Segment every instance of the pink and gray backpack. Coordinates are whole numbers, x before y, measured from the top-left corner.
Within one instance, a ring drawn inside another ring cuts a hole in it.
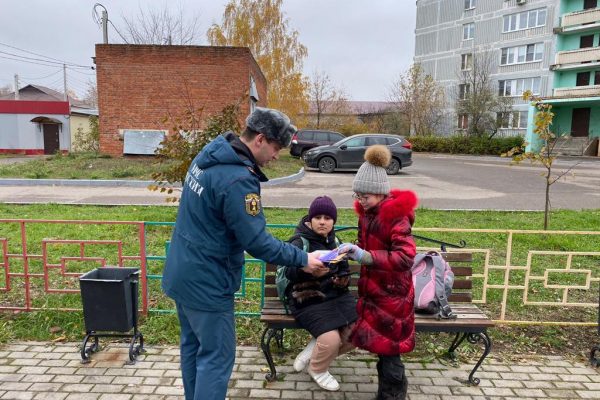
[[[430,251],[426,253],[419,253],[415,257],[412,269],[412,276],[415,294],[414,305],[415,311],[430,314],[437,314],[438,318],[451,319],[456,318],[456,314],[453,313],[448,303],[448,298],[451,294],[454,280],[454,275],[449,264],[444,259],[441,254],[434,251]]]

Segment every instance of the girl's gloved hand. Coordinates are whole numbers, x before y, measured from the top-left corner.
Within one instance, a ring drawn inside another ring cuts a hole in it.
[[[356,245],[349,243],[344,243],[339,246],[338,251],[340,253],[347,253],[348,257],[353,260],[358,261],[360,262],[366,252],[362,249]]]

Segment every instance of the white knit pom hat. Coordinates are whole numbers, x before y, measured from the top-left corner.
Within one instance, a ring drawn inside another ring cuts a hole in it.
[[[391,160],[391,152],[385,145],[372,145],[366,151],[364,157],[366,161],[360,167],[354,179],[352,187],[353,191],[357,193],[386,194],[390,193],[390,186],[385,167],[386,168],[389,164]]]

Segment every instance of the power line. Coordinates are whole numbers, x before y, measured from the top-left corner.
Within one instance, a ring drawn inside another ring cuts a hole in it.
[[[86,66],[58,59],[40,54],[36,53],[26,50],[0,42],[0,45],[4,46],[30,54],[45,58],[51,60],[53,60],[61,64],[65,64],[73,66],[76,66],[84,68],[93,68],[94,67]],[[42,61],[51,62],[51,61],[46,60],[42,60]],[[19,57],[23,57],[25,56],[21,56]]]
[[[68,79],[69,85],[74,82],[78,82],[77,83],[85,86],[89,86],[90,84],[90,82],[84,82],[78,79],[71,75]],[[93,82],[92,83],[93,85]]]
[[[130,44],[129,43],[123,36],[112,22],[110,19],[108,21],[111,25],[113,28],[121,38],[126,44]]]
[[[25,60],[39,61],[55,65],[68,65],[72,68],[87,68],[85,69],[92,68],[93,70],[93,67],[83,66],[76,64],[68,64],[60,62],[53,61],[36,58],[24,56],[17,54],[7,52],[0,50],[0,53],[11,56],[21,58]]]
[[[56,79],[50,83],[46,84],[46,86],[50,87],[54,85],[59,84],[63,82],[63,78],[61,77],[57,79]]]
[[[17,61],[22,62],[39,65],[56,68],[55,67],[58,65],[54,64],[47,64],[38,62],[30,61],[25,60],[11,57],[3,56],[0,55],[0,58],[5,59]]]
[[[84,72],[80,70],[74,69],[69,68],[71,67],[66,67],[72,72],[74,72],[78,74],[92,77],[96,77],[96,73],[90,73]]]
[[[27,77],[19,75],[20,79],[35,80],[45,79],[54,75],[61,72],[63,70],[61,69],[58,70],[48,75],[40,77]]]

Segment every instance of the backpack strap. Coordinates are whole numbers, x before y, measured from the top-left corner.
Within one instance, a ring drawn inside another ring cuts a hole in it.
[[[427,257],[430,255],[427,253],[417,253],[414,259],[413,266],[417,266],[420,263]]]
[[[309,240],[302,236],[299,236],[302,242],[302,251],[307,252],[309,248]],[[288,301],[287,296],[283,296],[283,298],[281,298],[282,303],[283,303],[286,315],[289,314],[288,303]],[[277,269],[277,273],[285,274],[285,269],[289,267],[284,265],[279,265]],[[280,271],[281,268],[281,273]]]
[[[445,289],[445,281],[444,279],[445,263],[442,256],[438,253],[433,254],[427,254],[433,262],[434,267],[436,276],[435,293],[440,305],[439,317],[446,319],[456,319],[457,315],[453,313],[449,305],[448,300],[446,296]],[[441,282],[441,284],[437,283]]]
[[[300,236],[300,238],[302,242],[303,246],[303,250],[304,252],[308,252],[309,246],[309,240],[302,236]]]

